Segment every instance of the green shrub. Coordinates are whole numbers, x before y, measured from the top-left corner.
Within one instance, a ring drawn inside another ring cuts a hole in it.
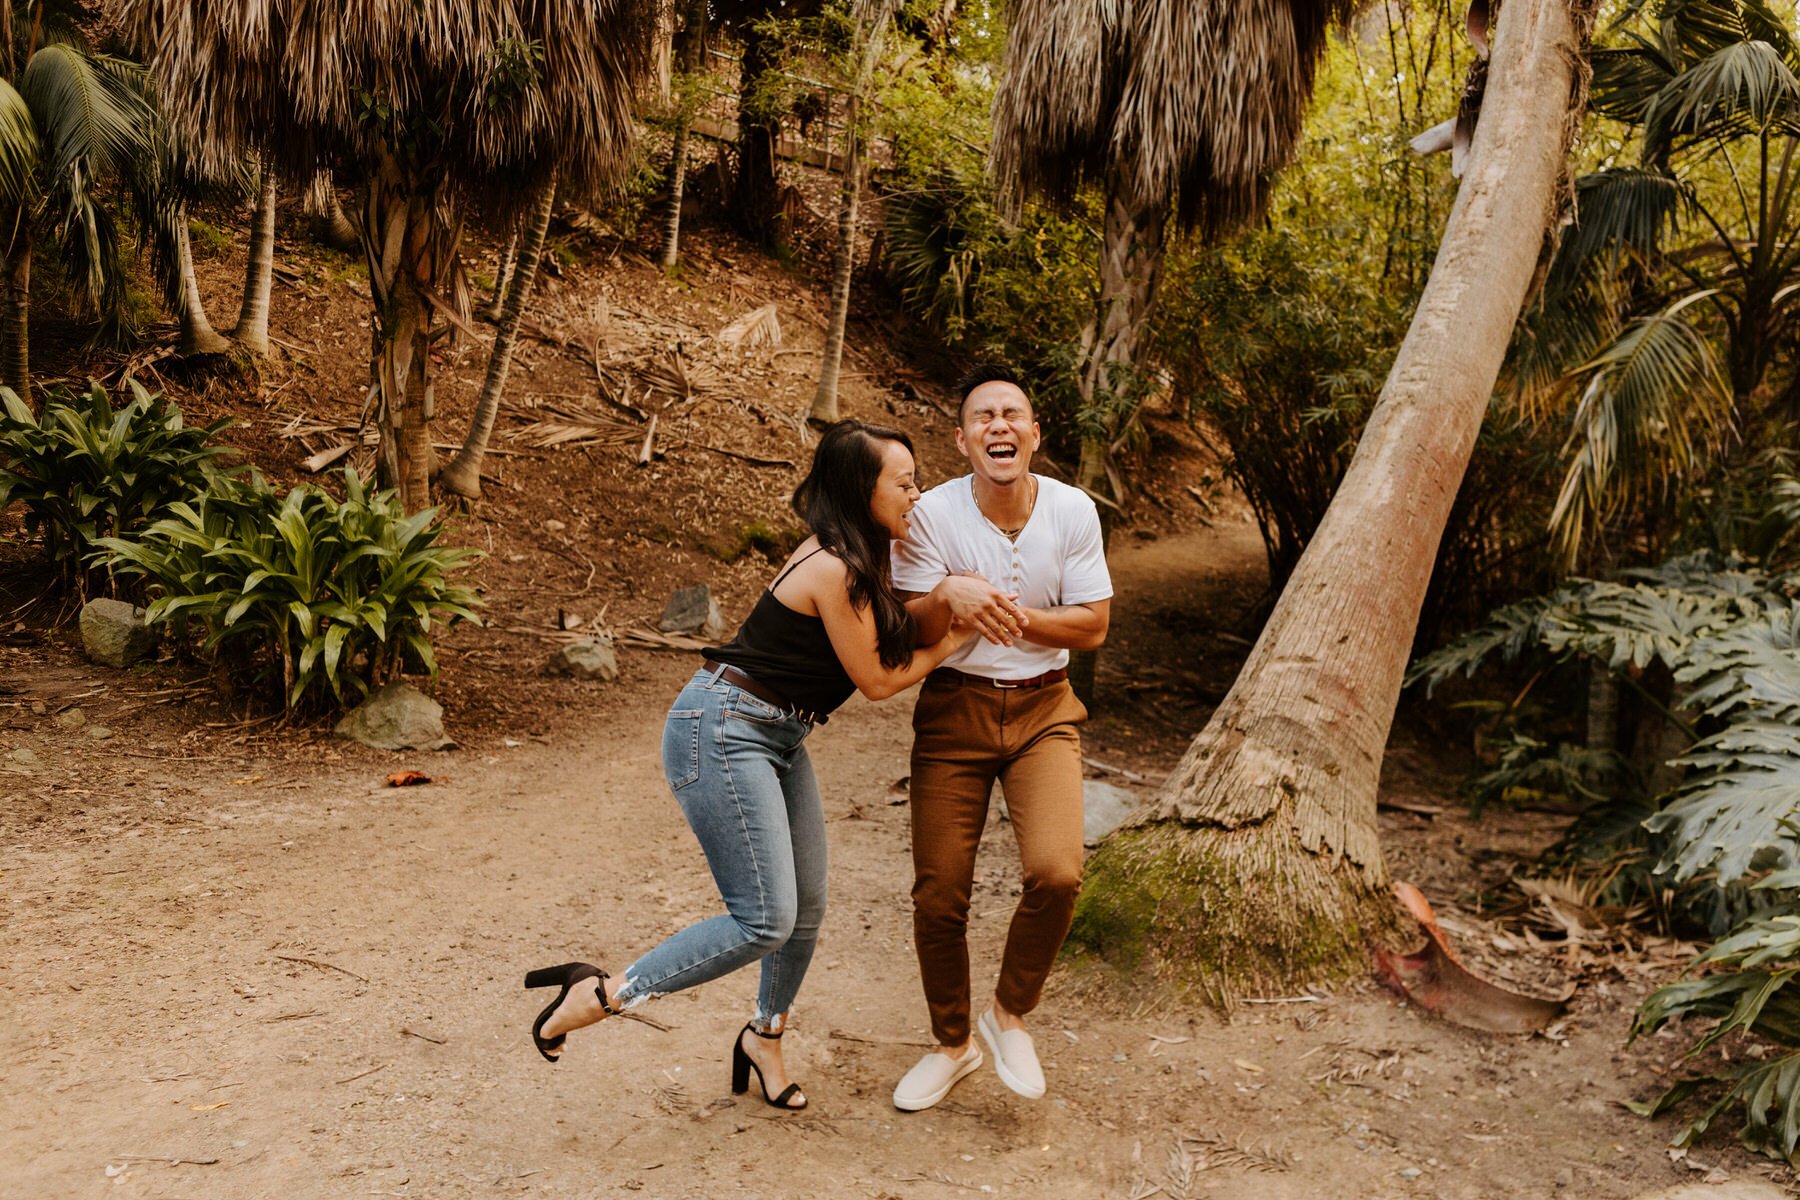
[[[154,597],[146,619],[172,628],[179,643],[210,657],[219,676],[279,696],[288,709],[318,710],[353,703],[412,664],[436,675],[431,633],[460,619],[475,620],[476,593],[449,578],[478,552],[436,545],[443,529],[433,509],[407,515],[393,492],[372,492],[352,469],[346,469],[343,501],[310,484],[280,496],[257,475],[245,480],[219,478],[191,503],[174,504],[170,515],[130,538],[103,539],[109,565],[144,576]]]
[[[41,538],[55,570],[58,587],[84,596],[108,588],[108,580],[95,578],[86,565],[94,545],[107,537],[130,536],[172,512],[174,504],[206,488],[211,461],[229,450],[214,439],[230,422],[224,419],[202,427],[186,426],[179,408],[129,381],[133,400],[115,411],[105,389],[94,383],[85,396],[68,390],[51,391],[38,417],[11,390],[0,388],[0,510],[12,503],[24,504],[26,532]]]

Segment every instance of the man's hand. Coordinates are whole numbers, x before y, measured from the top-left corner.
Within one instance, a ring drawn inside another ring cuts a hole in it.
[[[1007,594],[979,576],[960,574],[946,577],[933,590],[933,598],[945,604],[953,623],[975,630],[993,644],[1010,646],[1030,621],[1016,602],[1017,596]]]

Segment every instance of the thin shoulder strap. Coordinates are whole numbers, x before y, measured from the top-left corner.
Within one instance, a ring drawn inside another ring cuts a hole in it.
[[[768,591],[772,592],[786,576],[802,563],[815,554],[826,548],[822,544],[805,554],[801,556],[788,565],[783,571],[768,587]]]

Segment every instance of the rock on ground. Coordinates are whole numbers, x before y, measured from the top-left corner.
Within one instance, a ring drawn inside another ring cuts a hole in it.
[[[706,584],[700,584],[678,590],[672,595],[664,610],[659,623],[659,629],[666,633],[692,634],[706,640],[716,640],[724,636],[726,627],[716,599]]]
[[[610,682],[618,678],[619,670],[615,649],[609,640],[584,639],[561,647],[553,654],[547,667],[549,674]]]
[[[1133,792],[1099,780],[1083,780],[1084,821],[1084,843],[1089,846],[1094,845],[1124,822],[1139,804],[1139,797]]]
[[[155,652],[157,632],[145,624],[142,610],[122,601],[106,599],[88,601],[81,610],[79,624],[86,654],[92,661],[117,668],[127,667]]]
[[[377,749],[447,749],[455,744],[444,735],[441,706],[404,681],[394,681],[380,688],[339,722],[334,731],[337,735]]]

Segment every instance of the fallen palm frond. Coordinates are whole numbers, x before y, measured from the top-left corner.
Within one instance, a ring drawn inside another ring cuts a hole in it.
[[[723,382],[723,374],[710,365],[690,361],[679,347],[668,352],[659,359],[634,369],[635,374],[648,393],[662,394],[666,402],[687,401],[705,392],[720,387]]]
[[[634,441],[640,435],[636,427],[609,414],[572,404],[541,402],[535,406],[506,405],[503,409],[505,415],[528,422],[524,426],[509,433],[508,439],[543,448],[563,446],[618,445]]]
[[[782,344],[783,336],[776,304],[771,302],[741,316],[724,327],[717,336],[717,340],[725,346],[748,349],[764,346],[777,347]]]

